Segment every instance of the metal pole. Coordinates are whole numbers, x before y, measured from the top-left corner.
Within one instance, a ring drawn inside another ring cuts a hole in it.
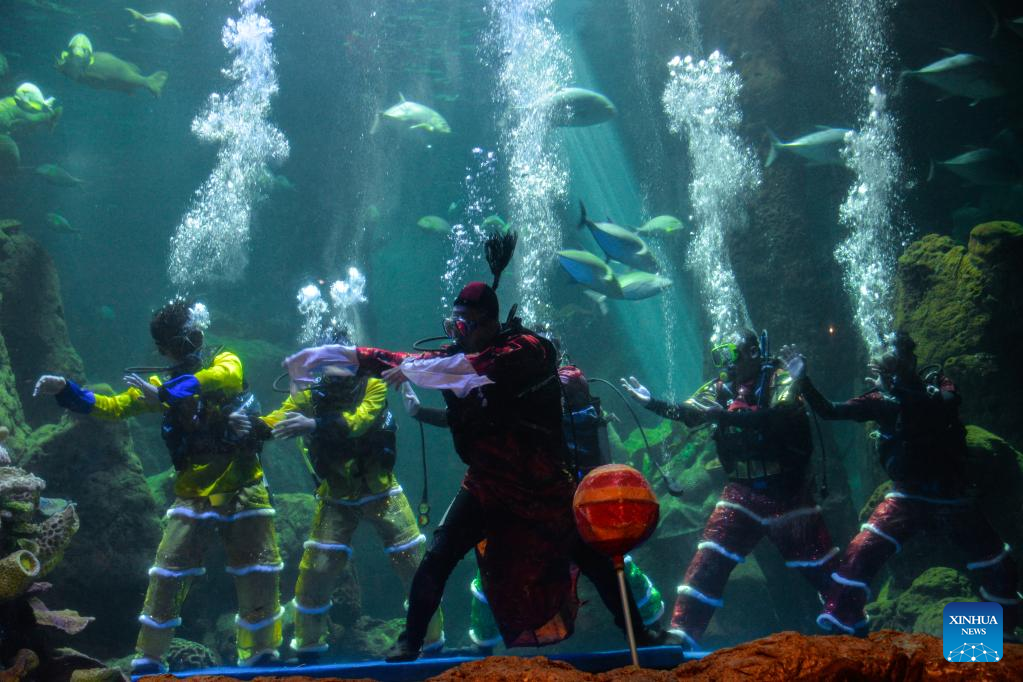
[[[629,605],[627,587],[624,574],[624,566],[622,561],[616,556],[616,569],[626,630],[633,666],[639,668],[639,662],[634,630]]]

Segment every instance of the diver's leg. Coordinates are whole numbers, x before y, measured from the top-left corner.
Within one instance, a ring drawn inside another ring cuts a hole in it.
[[[207,508],[201,501],[178,498],[168,511],[165,525],[153,566],[149,571],[149,583],[142,612],[139,618],[141,625],[136,645],[137,655],[132,667],[140,671],[147,670],[166,669],[165,655],[170,645],[175,628],[181,624],[180,611],[187,594],[192,577],[206,573],[202,563],[204,539],[208,540],[210,533],[208,522],[197,518]]]
[[[392,566],[407,592],[425,553],[426,538],[420,531],[416,518],[404,493],[397,486],[392,488],[389,495],[381,499],[373,501],[364,506],[364,513],[374,527],[384,545],[384,551],[389,557]],[[438,608],[430,621],[425,638],[423,647],[426,652],[439,650],[444,644],[443,621],[442,611]]]
[[[864,610],[865,603],[873,596],[869,584],[873,578],[891,556],[900,551],[902,547],[922,526],[924,522],[918,503],[896,497],[886,497],[875,509],[844,552],[837,569],[831,573],[832,584],[826,592],[824,609],[817,619],[818,625],[824,629],[849,634],[866,635],[868,620]]]
[[[751,501],[752,493],[746,485],[730,483],[725,486],[722,496],[705,525],[701,540],[679,587],[671,623],[671,632],[680,637],[686,646],[696,648],[715,611],[724,605],[722,595],[731,572],[753,549],[765,533],[764,523]]]
[[[279,599],[279,576],[283,566],[277,543],[273,519],[275,512],[270,505],[268,492],[262,482],[244,487],[226,507],[218,508],[222,516],[218,523],[225,550],[228,572],[234,576],[238,602],[238,611],[236,615],[238,666],[252,665],[267,659],[274,659],[282,642],[282,617],[284,612]]]
[[[502,638],[484,592],[480,570],[477,566],[476,574],[470,584],[470,588],[473,598],[471,603],[469,636],[472,642],[484,653],[488,655],[493,648],[502,642]]]
[[[810,499],[772,518],[768,530],[768,535],[779,551],[788,567],[797,569],[816,589],[823,596],[831,586],[831,574],[838,567],[840,550],[833,543],[821,509]]]
[[[465,554],[484,538],[484,512],[478,501],[466,489],[460,489],[435,532],[430,547],[418,568],[412,581],[409,597],[409,607],[403,639],[400,643],[406,654],[418,653],[421,649],[431,620],[440,604],[446,582],[452,571]]]
[[[626,580],[632,594],[636,600],[636,605],[640,612],[644,626],[653,626],[659,622],[665,610],[665,605],[662,595],[650,579],[634,561],[631,556],[625,555],[625,572]]]
[[[1003,629],[1005,634],[1011,636],[1020,622],[1021,600],[1018,591],[1018,570],[1008,544],[1004,543],[983,514],[976,506],[970,505],[961,509],[949,510],[945,524],[952,542],[963,550],[967,560],[966,569],[981,582],[980,593],[983,600],[1001,604],[1003,612]]]
[[[333,604],[331,598],[340,577],[352,553],[351,540],[361,517],[358,508],[339,505],[326,500],[321,495],[312,524],[309,539],[305,542],[295,592],[295,636],[290,646],[298,653],[312,654],[325,652],[328,648],[328,614]]]

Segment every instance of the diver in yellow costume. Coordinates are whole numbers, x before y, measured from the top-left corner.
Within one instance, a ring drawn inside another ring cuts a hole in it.
[[[162,435],[176,470],[175,501],[166,514],[166,524],[153,567],[149,571],[150,580],[140,621],[137,656],[132,662],[134,675],[166,671],[165,657],[176,627],[181,625],[180,610],[193,576],[204,575],[203,556],[212,532],[219,534],[225,550],[228,572],[234,576],[238,601],[237,628],[238,664],[245,667],[275,661],[282,638],[281,619],[284,612],[279,601],[279,573],[283,568],[274,530],[272,508],[258,456],[260,441],[231,429],[231,419],[256,409],[254,397],[246,391],[241,360],[226,350],[204,363],[201,351],[209,316],[204,305],[176,299],[156,312],[149,327],[159,352],[172,361],[164,379],[154,375],[147,381],[132,372],[124,378],[131,388],[115,396],[97,395],[60,376],[43,375],[36,384],[35,395],[55,395],[57,403],[71,411],[114,420],[151,412],[163,414]]]
[[[279,409],[255,421],[253,430],[260,438],[303,436],[316,477],[320,480],[317,492],[318,504],[302,559],[295,594],[295,637],[290,644],[302,661],[313,660],[328,649],[327,615],[333,604],[331,598],[340,575],[352,553],[351,538],[361,521],[368,521],[380,537],[394,569],[407,590],[425,551],[425,536],[420,533],[414,513],[393,472],[396,454],[396,423],[386,403],[386,384],[378,378],[342,376],[335,368],[325,366],[317,384],[286,399]],[[425,650],[438,650],[444,645],[443,618],[438,610],[428,628]],[[344,330],[333,329],[323,343],[351,344]]]

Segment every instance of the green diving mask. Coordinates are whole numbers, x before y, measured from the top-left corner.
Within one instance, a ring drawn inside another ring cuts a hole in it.
[[[713,365],[717,368],[722,368],[731,366],[737,363],[739,356],[739,350],[737,344],[733,343],[725,343],[714,346],[711,350],[711,357]]]

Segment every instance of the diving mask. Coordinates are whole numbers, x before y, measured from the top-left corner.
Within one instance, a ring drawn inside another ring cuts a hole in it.
[[[733,343],[724,343],[713,347],[711,350],[711,357],[713,365],[717,368],[729,367],[737,363],[739,358],[739,350],[737,344]]]
[[[454,341],[462,340],[469,337],[478,325],[475,321],[466,319],[458,315],[447,318],[443,321],[443,326],[446,337]]]

